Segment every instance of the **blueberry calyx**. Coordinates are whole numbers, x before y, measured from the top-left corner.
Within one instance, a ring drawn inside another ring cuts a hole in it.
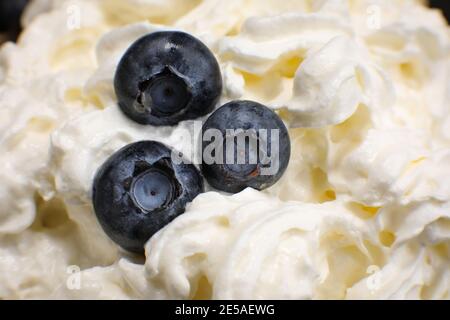
[[[172,116],[188,107],[192,97],[191,89],[184,78],[169,66],[166,66],[161,73],[157,74],[150,79],[142,82],[139,85],[139,95],[136,102],[140,105],[136,106],[136,110],[141,110],[158,117],[163,117]]]
[[[162,159],[163,165],[157,163],[152,165],[151,168],[146,170],[135,177],[130,189],[130,193],[135,204],[143,210],[141,211],[152,212],[156,212],[166,209],[176,198],[180,196],[182,189],[178,181],[174,177],[173,169],[166,165],[170,162],[166,159]]]

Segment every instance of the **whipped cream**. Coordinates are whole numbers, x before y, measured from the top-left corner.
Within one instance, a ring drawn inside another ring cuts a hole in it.
[[[0,48],[0,159],[4,167],[0,175],[0,298],[186,299],[201,298],[226,299],[449,299],[450,285],[450,38],[448,26],[440,12],[426,8],[422,1],[262,0],[170,0],[166,1],[150,0],[33,0],[23,16],[24,31],[17,44],[7,43]],[[186,121],[175,127],[140,126],[125,117],[118,109],[113,86],[115,67],[126,49],[138,38],[156,30],[183,30],[201,39],[212,49],[221,66],[224,83],[223,104],[233,99],[253,99],[276,110],[290,129],[292,148],[291,162],[282,180],[264,192],[248,189],[236,195],[225,195],[212,190],[197,197],[180,216],[147,242],[145,259],[124,253],[104,234],[95,217],[91,203],[92,180],[96,171],[111,154],[129,143],[147,139],[160,141],[196,159],[192,144],[185,142],[186,130],[192,131],[193,121]]]

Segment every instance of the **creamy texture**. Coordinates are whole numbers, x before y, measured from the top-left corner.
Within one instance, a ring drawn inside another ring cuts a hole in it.
[[[326,298],[355,299],[450,299],[450,33],[440,12],[426,8],[422,1],[398,0],[293,0],[287,1],[265,0],[107,0],[62,1],[34,0],[22,18],[26,28],[17,45],[8,43],[0,49],[0,158],[3,168],[0,177],[0,298],[87,298],[102,299],[123,298],[313,299]],[[183,30],[200,38],[212,49],[221,66],[224,83],[223,103],[233,99],[253,99],[275,109],[290,128],[293,155],[285,176],[273,187],[262,192],[249,189],[235,195],[224,195],[212,190],[197,197],[184,213],[147,242],[145,258],[128,255],[111,242],[97,223],[91,204],[92,179],[97,169],[111,154],[128,143],[146,139],[158,140],[179,150],[192,159],[196,157],[194,141],[186,141],[187,132],[194,132],[192,120],[175,127],[158,128],[138,125],[127,119],[118,109],[112,83],[117,62],[132,42],[151,31]]]

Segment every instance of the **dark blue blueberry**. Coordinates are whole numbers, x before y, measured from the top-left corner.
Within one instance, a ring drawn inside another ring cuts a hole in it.
[[[183,120],[194,119],[205,115],[212,111],[221,94],[222,88],[222,82],[220,68],[217,61],[212,53],[202,42],[190,35],[182,32],[166,31],[152,33],[137,40],[127,51],[122,58],[117,68],[114,83],[119,105],[123,112],[131,119],[141,124],[146,124],[158,126],[167,125],[174,125]]]
[[[0,0],[0,32],[8,34],[12,41],[16,37],[20,30],[20,19],[23,11],[25,7],[29,0]]]
[[[172,162],[171,149],[160,143],[152,141],[143,141],[128,145],[114,154],[104,163],[95,176],[93,188],[93,203],[96,215],[103,229],[110,238],[125,249],[134,252],[142,253],[146,241],[175,218],[184,212],[186,204],[194,199],[199,193],[203,192],[203,180],[197,169],[192,165],[185,162],[180,164]]]
[[[267,188],[277,182],[283,174],[289,162],[291,149],[288,131],[284,124],[275,112],[263,105],[250,101],[233,101],[219,108],[207,119],[202,128],[203,140],[202,144],[203,156],[202,171],[204,176],[212,187],[230,193],[237,193],[248,187],[260,190]]]

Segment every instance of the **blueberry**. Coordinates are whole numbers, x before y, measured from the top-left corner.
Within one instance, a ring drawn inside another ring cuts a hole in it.
[[[213,54],[202,42],[190,35],[182,32],[169,31],[151,33],[137,40],[126,52],[119,63],[115,75],[114,86],[121,110],[131,119],[141,124],[147,124],[157,126],[174,125],[183,120],[194,119],[206,115],[212,111],[220,96],[222,89],[222,80],[219,65]]]
[[[0,32],[8,33],[12,39],[19,33],[20,29],[20,19],[23,11],[25,7],[29,0],[0,0]]]
[[[248,187],[260,190],[267,188],[277,182],[283,174],[289,162],[291,149],[288,131],[284,124],[277,114],[267,107],[253,101],[233,101],[217,109],[207,120],[204,124],[202,130],[203,137],[202,146],[203,155],[202,170],[204,176],[212,187],[230,193],[237,193]]]
[[[93,188],[93,203],[96,215],[103,229],[110,238],[125,249],[134,252],[141,253],[147,240],[176,217],[184,212],[186,204],[194,199],[199,193],[203,192],[203,180],[195,166],[186,163],[173,162],[171,156],[172,150],[159,142],[149,141],[141,141],[126,146],[115,153],[102,165],[95,176]]]

